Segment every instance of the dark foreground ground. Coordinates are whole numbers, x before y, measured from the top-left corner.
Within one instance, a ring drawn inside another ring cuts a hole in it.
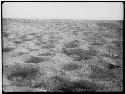
[[[2,44],[3,70],[3,91],[6,92],[107,92],[118,91],[116,92],[122,91],[123,87],[123,21],[95,21],[73,20],[37,20],[15,19],[3,19]]]

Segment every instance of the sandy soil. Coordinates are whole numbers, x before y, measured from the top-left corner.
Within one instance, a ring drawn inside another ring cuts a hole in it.
[[[54,91],[54,89],[60,86],[61,83],[62,82],[55,77],[60,77],[65,81],[78,83],[76,82],[82,81],[86,82],[92,85],[96,85],[97,88],[93,89],[97,91],[122,91],[123,77],[122,70],[123,64],[123,33],[122,21],[82,21],[84,20],[79,21],[75,20],[37,20],[15,19],[3,19],[3,29],[2,33],[3,43],[3,55],[2,53],[3,59],[3,90],[6,92],[15,92],[19,91],[26,92],[32,92],[37,91],[41,92],[48,91]],[[79,89],[79,91],[83,89]]]

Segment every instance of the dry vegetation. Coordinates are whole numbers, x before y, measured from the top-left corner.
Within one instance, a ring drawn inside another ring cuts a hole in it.
[[[3,19],[3,29],[2,33],[3,43],[3,74],[3,90],[9,92],[15,92],[19,91],[26,92],[32,92],[37,91],[42,92],[46,91],[47,92],[84,92],[117,91],[122,91],[123,86],[123,68],[122,70],[123,64],[123,37],[123,33],[122,21],[101,21],[65,20],[37,20],[15,19]]]

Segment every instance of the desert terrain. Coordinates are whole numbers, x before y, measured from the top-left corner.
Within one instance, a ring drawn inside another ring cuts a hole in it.
[[[113,21],[115,20],[107,21],[98,21],[76,20],[52,19],[16,19],[4,18],[2,22],[2,60],[3,90],[5,92],[103,92],[122,91],[123,87],[123,21]]]

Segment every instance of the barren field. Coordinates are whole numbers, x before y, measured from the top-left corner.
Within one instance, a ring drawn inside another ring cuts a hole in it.
[[[3,19],[2,23],[2,55],[3,61],[2,59],[3,71],[3,91],[6,92],[103,92],[122,91],[123,87],[123,21],[95,21],[73,20],[60,20],[55,19],[51,20],[15,19]]]

